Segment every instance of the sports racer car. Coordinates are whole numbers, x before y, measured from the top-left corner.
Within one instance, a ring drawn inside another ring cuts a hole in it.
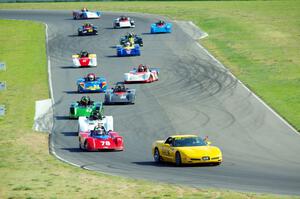
[[[98,130],[92,130],[86,133],[83,133],[79,135],[79,148],[84,150],[91,151],[100,151],[109,150],[122,151],[124,150],[124,146],[123,137],[121,136],[116,132],[111,131],[107,131],[104,129],[100,129]]]
[[[101,77],[96,77],[96,75],[92,73],[89,73],[86,77],[82,78],[81,77],[78,81],[77,79],[77,88],[79,93],[86,92],[105,92],[107,88],[107,83],[105,78]]]
[[[203,139],[198,136],[194,135],[175,135],[169,137],[165,140],[159,140],[154,142],[152,146],[152,152],[154,159],[154,161],[158,163],[162,161],[175,163],[178,167],[183,164],[208,163],[218,165],[222,163],[222,152],[218,147],[209,145],[212,144],[206,139],[208,138]]]
[[[152,34],[157,33],[171,33],[172,31],[172,23],[167,23],[161,20],[156,23],[151,24],[151,29],[150,31]]]
[[[120,45],[124,45],[123,46],[128,42],[130,42],[132,44],[137,44],[141,47],[143,46],[143,42],[142,37],[139,36],[133,33],[129,33],[127,34],[123,37],[120,38]]]
[[[98,28],[92,24],[88,23],[85,23],[85,24],[78,28],[78,35],[81,36],[93,35],[97,35],[98,33]]]
[[[97,102],[91,101],[89,97],[87,96],[83,96],[80,101],[75,102],[71,103],[70,108],[70,112],[69,117],[72,118],[77,118],[83,116],[87,116],[89,117],[92,113],[93,111],[97,110],[101,112],[102,115],[103,113],[103,109],[102,102]]]
[[[99,18],[101,17],[101,13],[98,11],[93,11],[95,12],[89,11],[85,8],[81,9],[83,10],[77,11],[73,11],[73,19],[92,19]]]
[[[96,128],[97,127],[104,127],[106,131],[113,131],[113,117],[111,116],[106,116],[100,111],[96,110],[92,112],[92,114],[88,117],[79,117],[78,120],[78,124],[79,134],[87,132]]]
[[[135,23],[134,20],[129,17],[125,16],[121,16],[117,18],[116,18],[113,23],[113,28],[131,28],[135,27]]]
[[[140,48],[138,44],[130,45],[130,44],[128,41],[124,46],[118,45],[117,48],[117,56],[121,57],[126,56],[140,56],[141,52],[140,54]]]
[[[116,88],[108,89],[105,94],[105,99],[104,104],[134,104],[135,100],[135,89],[133,89],[125,88],[125,86],[123,82],[118,82],[115,87]]]
[[[147,66],[141,64],[137,67],[139,68],[135,68],[128,73],[124,73],[124,82],[127,83],[150,83],[156,81],[158,81],[159,71],[159,69],[157,68],[151,68]]]
[[[73,55],[72,54],[73,63],[75,67],[84,67],[93,66],[97,66],[97,58],[96,54],[92,54],[87,52],[88,51],[81,51],[80,53]]]

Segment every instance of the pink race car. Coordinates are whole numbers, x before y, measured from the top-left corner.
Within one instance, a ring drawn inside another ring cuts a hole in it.
[[[159,71],[159,69],[157,68],[151,68],[145,65],[140,64],[138,67],[139,68],[135,68],[128,73],[124,73],[124,82],[127,83],[150,83],[156,81],[158,81]]]

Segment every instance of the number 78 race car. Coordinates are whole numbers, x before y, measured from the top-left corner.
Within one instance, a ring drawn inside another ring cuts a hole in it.
[[[121,151],[125,150],[124,149],[123,137],[118,134],[117,132],[109,131],[108,132],[104,129],[100,129],[98,130],[92,130],[86,133],[84,133],[80,134],[79,139],[79,148],[82,149],[89,151],[114,150]]]

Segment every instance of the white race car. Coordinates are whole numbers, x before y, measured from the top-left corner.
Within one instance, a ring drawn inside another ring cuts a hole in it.
[[[93,114],[89,117],[80,117],[78,118],[79,132],[79,136],[81,133],[85,133],[95,129],[95,127],[101,127],[103,126],[106,131],[113,131],[113,117],[111,116],[103,116],[100,114]]]
[[[134,20],[129,17],[123,16],[122,16],[118,17],[118,18],[114,20],[113,25],[114,28],[131,28],[135,27],[135,23]]]
[[[96,19],[101,17],[101,13],[98,11],[88,11],[87,9],[83,9],[79,11],[73,11],[73,19]]]
[[[73,63],[75,67],[82,67],[97,66],[97,58],[96,54],[92,54],[85,51],[82,51],[78,54],[72,55],[72,57]]]
[[[127,83],[148,83],[156,81],[158,81],[159,71],[159,69],[157,68],[150,68],[147,66],[140,64],[138,68],[137,69],[135,68],[128,73],[124,73],[124,82]]]

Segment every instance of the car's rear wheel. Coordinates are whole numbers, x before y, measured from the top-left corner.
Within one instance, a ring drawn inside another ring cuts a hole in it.
[[[153,82],[153,77],[152,74],[149,78],[149,82]]]
[[[154,153],[154,160],[156,163],[160,163],[161,161],[160,153],[159,152],[158,148],[155,148]]]
[[[88,146],[88,144],[86,140],[84,143],[84,149],[87,150]]]
[[[180,152],[177,151],[175,155],[175,160],[176,166],[180,166],[182,163]]]

